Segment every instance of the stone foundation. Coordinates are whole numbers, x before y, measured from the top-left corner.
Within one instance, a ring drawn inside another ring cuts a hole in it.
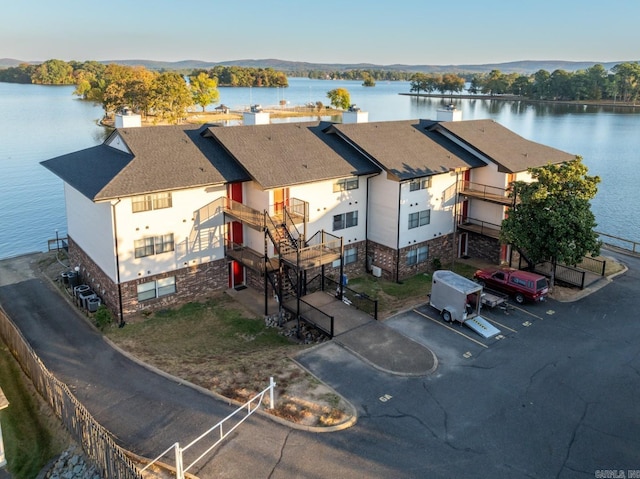
[[[472,232],[468,232],[468,239],[467,252],[469,257],[481,259],[488,262],[496,265],[500,263],[501,244],[497,239],[482,235]]]
[[[225,258],[217,261],[184,268],[165,273],[150,276],[122,283],[120,287],[122,306],[122,320],[144,311],[153,311],[181,305],[190,302],[205,299],[214,292],[225,290],[228,286],[228,263]],[[71,266],[78,265],[80,269],[80,283],[89,285],[100,297],[102,301],[112,312],[116,318],[120,319],[120,305],[118,288],[117,284],[110,279],[73,240],[69,237],[69,256]],[[139,284],[172,276],[176,277],[176,293],[140,302],[137,295],[137,288]]]
[[[451,234],[412,245],[408,247],[398,250],[373,242],[369,241],[369,255],[371,259],[372,265],[380,267],[382,271],[382,277],[390,281],[402,280],[420,273],[429,272],[433,271],[433,261],[437,259],[442,265],[452,261],[454,253],[453,235]],[[411,265],[407,264],[407,257],[410,251],[415,250],[424,246],[428,246],[428,257],[426,261]]]

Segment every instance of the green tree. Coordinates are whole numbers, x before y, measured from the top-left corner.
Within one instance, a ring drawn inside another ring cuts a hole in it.
[[[173,124],[177,124],[182,118],[186,117],[187,109],[194,104],[191,94],[184,79],[180,74],[173,72],[166,72],[159,75],[152,83],[150,93],[150,108],[159,120],[165,120]]]
[[[363,72],[362,76],[363,80],[364,80],[362,85],[366,87],[374,87],[376,83],[374,77],[368,72]]]
[[[465,84],[465,80],[461,77],[456,74],[445,74],[442,76],[441,83],[439,88],[444,95],[446,92],[450,92],[451,94],[456,93],[463,91]]]
[[[217,88],[218,83],[217,79],[209,77],[207,73],[201,71],[198,75],[190,79],[190,88],[192,97],[194,103],[202,107],[202,111],[204,112],[207,105],[219,102],[219,92]]]
[[[37,66],[32,76],[32,83],[46,85],[74,85],[73,67],[68,63],[61,60],[54,59],[49,60],[38,66]]]
[[[351,103],[350,99],[350,95],[347,89],[342,88],[338,88],[327,92],[327,96],[330,100],[330,104],[336,108],[342,109],[344,110],[348,109]]]
[[[612,70],[615,74],[615,80],[617,84],[617,90],[621,96],[623,101],[628,102],[635,102],[640,92],[640,64],[637,62],[626,62],[613,67]]]
[[[415,73],[410,80],[410,92],[416,92],[419,97],[420,91],[427,93],[427,75],[424,73]]]
[[[485,79],[482,89],[483,93],[491,95],[504,94],[508,92],[509,88],[509,82],[507,76],[503,73],[498,70],[492,70]]]
[[[551,287],[555,281],[554,273],[557,262],[572,265],[578,264],[586,254],[599,254],[600,244],[594,229],[596,227],[595,218],[590,208],[590,200],[595,197],[600,180],[599,176],[587,176],[588,169],[582,162],[581,157],[577,156],[574,160],[558,165],[551,165],[528,169],[534,181],[530,183],[520,181],[513,183],[513,193],[517,200],[515,206],[509,209],[507,218],[502,222],[501,241],[513,245],[525,253],[528,258],[535,263],[545,260],[551,261],[552,265]]]

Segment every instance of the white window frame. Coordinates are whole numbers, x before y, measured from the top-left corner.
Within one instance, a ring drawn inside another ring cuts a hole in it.
[[[174,251],[175,245],[174,236],[172,232],[168,234],[155,236],[145,237],[134,241],[134,258],[141,258]]]
[[[429,249],[427,245],[407,251],[407,265],[415,265],[426,262],[429,257]]]
[[[136,213],[172,207],[172,196],[170,191],[165,193],[160,193],[137,196],[131,198],[132,206],[132,212]]]
[[[422,189],[426,189],[431,187],[431,178],[429,175],[429,177],[411,180],[409,183],[409,189],[412,193],[412,191],[417,191]]]
[[[412,229],[430,224],[430,209],[422,210],[418,212],[410,213],[408,221],[408,229]]]
[[[167,277],[145,282],[137,285],[137,296],[139,302],[146,301],[176,293],[176,280],[175,276],[171,276]]]
[[[358,209],[350,212],[344,213],[338,215],[334,215],[333,220],[333,231],[337,231],[343,229],[358,226]]]
[[[358,250],[357,246],[352,248],[346,249],[344,250],[343,261],[343,265],[347,265],[349,264],[356,263],[358,259]]]
[[[352,177],[350,178],[344,178],[339,180],[334,183],[333,188],[333,193],[338,192],[356,189],[360,188],[359,187],[359,177]]]

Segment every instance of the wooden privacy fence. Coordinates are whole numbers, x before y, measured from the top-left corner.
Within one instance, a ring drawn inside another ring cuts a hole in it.
[[[29,376],[38,392],[47,402],[77,442],[81,444],[84,451],[100,472],[101,477],[112,479],[143,479],[135,464],[128,458],[123,449],[117,445],[108,431],[97,422],[80,402],[75,398],[66,385],[53,376],[47,369],[20,332],[0,307],[0,335],[20,364],[25,373]]]

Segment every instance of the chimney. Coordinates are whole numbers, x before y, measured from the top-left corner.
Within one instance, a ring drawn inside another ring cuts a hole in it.
[[[129,108],[126,107],[121,110],[115,116],[115,127],[120,128],[141,127],[141,115],[133,113],[133,111]]]
[[[462,121],[462,111],[457,109],[456,109],[455,105],[451,104],[446,107],[442,109],[437,109],[437,121],[449,122],[454,121]]]
[[[360,110],[361,109],[354,104],[349,107],[349,109],[343,112],[342,117],[342,124],[364,123],[368,123],[368,112],[364,112]]]
[[[261,105],[257,104],[255,105],[251,105],[251,110],[243,112],[243,121],[244,125],[262,125],[270,123],[270,116],[268,112],[263,112]]]

